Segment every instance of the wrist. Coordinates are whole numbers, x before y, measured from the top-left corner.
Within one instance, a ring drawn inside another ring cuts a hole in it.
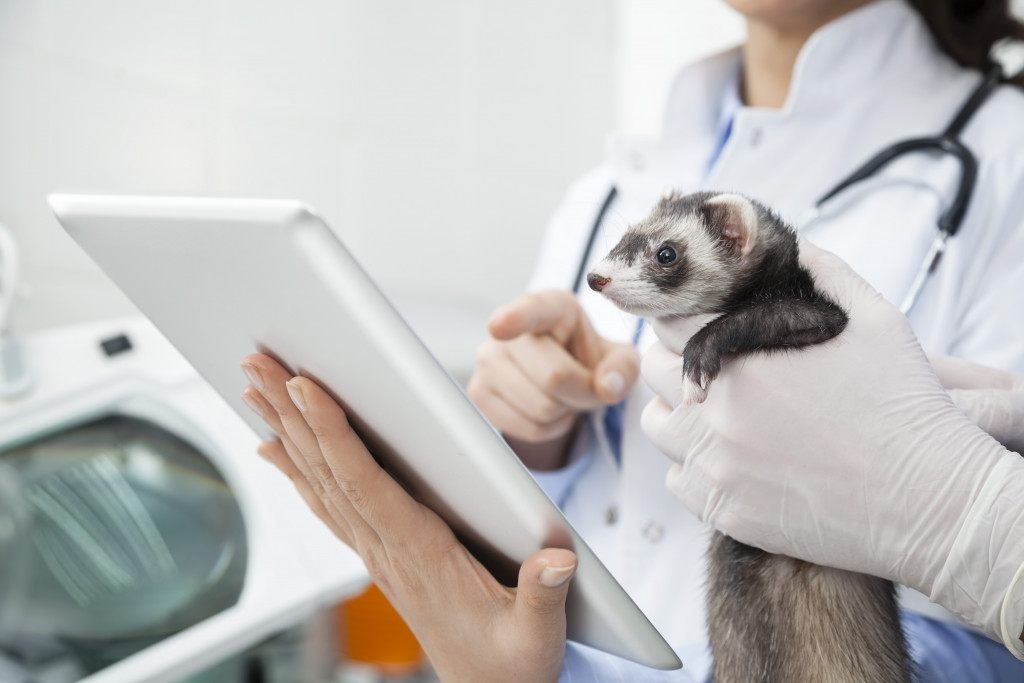
[[[989,636],[1001,641],[1018,657],[1024,659],[1024,644],[1020,639],[1024,624],[1024,580],[1021,575],[1024,558],[1024,512],[1020,508],[1024,495],[1024,459],[1003,449],[999,458],[980,487],[964,517],[946,561],[931,588],[930,597],[971,624],[983,629]]]
[[[1022,562],[1012,581],[1001,608],[1000,623],[1002,640],[1009,650],[1019,659],[1024,660],[1024,562]]]
[[[570,447],[583,419],[577,419],[567,433],[551,440],[540,442],[532,442],[504,435],[505,441],[527,468],[536,471],[550,471],[563,468],[566,464]]]

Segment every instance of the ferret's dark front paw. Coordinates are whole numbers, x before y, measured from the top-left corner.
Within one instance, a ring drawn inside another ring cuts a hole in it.
[[[683,379],[683,401],[687,406],[704,402],[707,396],[709,386],[717,373],[710,372],[704,368],[700,362],[684,362]]]
[[[707,389],[709,382],[704,383],[692,380],[688,375],[684,375],[683,384],[683,403],[688,406],[695,404],[703,403],[707,396]]]
[[[715,350],[713,346],[701,338],[705,328],[690,340],[683,352],[683,400],[686,405],[701,403],[706,399],[709,386],[719,373],[722,365],[721,355]]]

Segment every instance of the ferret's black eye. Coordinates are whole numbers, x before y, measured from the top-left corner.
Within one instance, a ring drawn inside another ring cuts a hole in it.
[[[675,250],[669,246],[664,246],[656,253],[656,259],[659,264],[664,265],[668,265],[674,262],[677,257]]]

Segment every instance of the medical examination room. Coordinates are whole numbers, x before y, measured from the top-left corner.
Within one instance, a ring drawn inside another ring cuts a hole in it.
[[[1024,164],[1024,0],[566,0],[554,2],[307,0],[0,0],[0,683],[820,683],[1024,683]]]

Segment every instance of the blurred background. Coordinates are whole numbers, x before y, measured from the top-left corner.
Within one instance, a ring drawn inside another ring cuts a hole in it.
[[[14,238],[21,259],[0,238],[0,283],[20,264],[19,284],[0,295],[14,298],[13,315],[0,329],[0,681],[124,683],[134,681],[342,681],[429,680],[419,647],[367,584],[361,564],[314,520],[282,477],[252,455],[256,438],[203,383],[59,227],[44,199],[52,191],[301,199],[321,212],[457,379],[466,380],[491,310],[522,292],[548,218],[571,180],[600,162],[610,134],[655,135],[670,78],[683,64],[743,40],[742,22],[720,0],[525,0],[520,2],[384,0],[0,0],[0,222]],[[12,339],[22,340],[29,381],[4,384],[11,377]]]
[[[390,296],[414,319],[441,318],[483,333],[482,323],[494,308],[523,291],[546,220],[572,179],[601,161],[610,132],[655,133],[668,81],[681,64],[741,40],[742,23],[720,0],[577,0],[504,3],[458,0],[424,3],[411,0],[173,0],[0,0],[0,221],[13,232],[22,250],[23,276],[15,322],[24,331],[124,314],[133,307],[60,229],[44,200],[53,191],[296,198],[313,206],[327,219]]]

